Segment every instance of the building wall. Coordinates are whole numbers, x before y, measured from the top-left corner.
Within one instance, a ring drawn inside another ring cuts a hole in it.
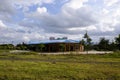
[[[50,43],[48,44],[42,44],[45,46],[42,50],[43,53],[44,52],[60,52],[65,51],[63,52],[72,51],[82,51],[80,52],[84,51],[84,46],[78,43]],[[30,49],[31,50],[36,51],[42,51],[40,50],[38,49],[40,49],[39,45],[41,44],[31,44],[33,45],[29,45],[31,46]],[[62,49],[61,47],[62,45]]]
[[[84,51],[84,46],[77,43],[53,43],[55,44],[51,43],[53,44],[45,44],[46,48],[45,51],[48,52],[54,52],[67,51],[82,51],[80,52]],[[65,46],[63,47],[62,49],[61,44]]]

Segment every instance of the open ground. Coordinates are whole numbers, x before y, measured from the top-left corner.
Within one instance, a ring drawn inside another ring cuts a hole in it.
[[[71,52],[68,54],[60,54],[56,55],[52,54],[48,55],[49,54],[38,54],[35,52],[19,52],[21,53],[16,52],[15,54],[10,53],[10,51],[1,50],[0,53],[0,80],[120,80],[120,52],[116,52],[107,54],[75,54],[72,52]]]

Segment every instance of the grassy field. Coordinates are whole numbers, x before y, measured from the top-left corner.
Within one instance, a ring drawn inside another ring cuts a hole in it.
[[[120,52],[116,52],[112,54],[96,55],[88,54],[86,55],[74,54],[54,55],[49,55],[43,54],[39,55],[33,52],[28,53],[16,54],[10,54],[9,51],[2,51],[1,49],[0,54],[0,80],[120,80]]]

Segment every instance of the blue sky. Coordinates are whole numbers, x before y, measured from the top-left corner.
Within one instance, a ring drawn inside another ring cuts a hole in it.
[[[0,43],[12,43],[10,42],[19,43],[24,42],[28,43],[32,41],[37,41],[49,39],[49,37],[62,37],[66,36],[70,39],[75,39],[80,40],[84,37],[83,36],[86,31],[87,30],[91,38],[94,39],[93,42],[98,42],[99,38],[102,37],[112,40],[119,34],[120,34],[120,21],[120,0],[0,0]]]

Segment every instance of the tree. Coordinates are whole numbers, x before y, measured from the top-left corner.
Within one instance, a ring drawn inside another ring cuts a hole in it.
[[[14,49],[14,45],[12,44],[1,44],[0,47],[0,49],[7,49],[11,50]]]
[[[28,48],[26,43],[25,45],[24,41],[22,44],[18,44],[16,45],[16,49],[21,50],[27,50]]]
[[[60,44],[59,46],[60,50],[64,52],[65,50],[65,45],[64,44]]]
[[[120,35],[119,33],[118,37],[115,38],[115,41],[118,48],[120,51]]]
[[[80,42],[80,44],[85,45],[85,42],[83,38]]]
[[[84,35],[84,37],[86,40],[86,44],[91,44],[92,39],[91,39],[87,33],[87,31]]]
[[[43,44],[39,44],[38,47],[38,51],[39,49],[42,53],[44,47],[46,46]]]
[[[87,32],[84,34],[84,39],[86,39],[86,43],[85,41],[86,44],[85,46],[86,48],[88,54],[88,48],[89,50],[91,46],[91,42],[92,40],[89,36]]]
[[[104,51],[109,50],[109,40],[104,38],[105,37],[101,38],[100,39],[100,40],[98,44],[100,50],[106,50]]]
[[[114,51],[118,50],[117,49],[117,47],[114,41],[112,41],[109,45],[109,50]]]

